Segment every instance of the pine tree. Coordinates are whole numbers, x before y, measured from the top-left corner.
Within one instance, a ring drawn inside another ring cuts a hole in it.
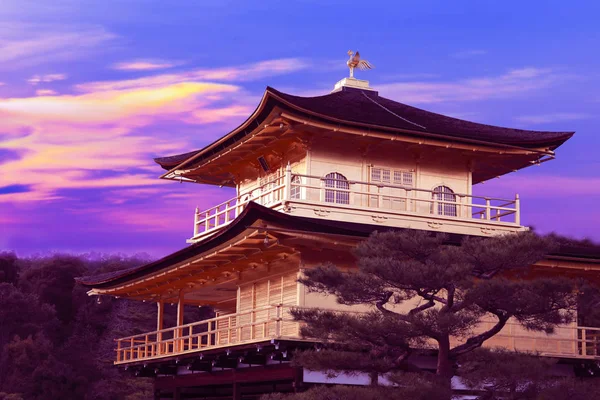
[[[532,273],[531,266],[552,250],[552,241],[527,232],[490,238],[466,238],[460,244],[448,242],[450,237],[417,231],[375,233],[357,247],[357,270],[343,271],[330,264],[306,271],[301,281],[310,291],[336,296],[339,303],[347,305],[371,305],[371,311],[364,313],[345,313],[322,310],[297,309],[293,311],[294,319],[305,322],[302,332],[304,336],[317,339],[326,345],[323,349],[297,354],[295,363],[313,370],[368,372],[374,378],[383,373],[415,370],[408,360],[411,355],[426,353],[437,356],[436,374],[447,388],[450,384],[457,358],[481,347],[484,342],[500,332],[511,319],[530,330],[550,333],[557,325],[571,322],[576,304],[575,282],[562,278],[541,277]],[[485,331],[475,330],[483,320],[493,321]]]

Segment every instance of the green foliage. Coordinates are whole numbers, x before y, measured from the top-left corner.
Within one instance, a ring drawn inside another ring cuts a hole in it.
[[[507,400],[514,399],[535,399],[546,389],[552,387],[555,383],[555,379],[548,374],[556,363],[555,359],[540,357],[534,355],[497,349],[495,350],[479,349],[461,357],[459,361],[460,366],[458,372],[463,382],[472,389],[479,389],[486,393],[480,397],[484,399],[506,398]]]
[[[0,353],[0,400],[50,400],[55,399],[138,400],[152,398],[152,385],[148,379],[135,378],[114,367],[114,338],[134,333],[140,329],[149,331],[155,328],[155,307],[149,304],[124,300],[108,299],[99,304],[85,293],[85,288],[75,284],[75,276],[92,275],[139,265],[149,260],[116,256],[91,257],[87,256],[78,257],[61,255],[18,259],[11,253],[0,253]]]
[[[0,283],[3,282],[14,284],[16,283],[19,277],[19,267],[17,262],[18,260],[15,254],[11,252],[0,252]]]
[[[302,283],[312,291],[336,296],[339,303],[347,305],[370,305],[372,312],[365,314],[345,314],[299,309],[293,313],[294,318],[307,323],[301,334],[329,343],[336,343],[329,349],[341,352],[338,356],[316,352],[307,352],[299,360],[311,369],[335,370],[334,359],[342,370],[388,371],[407,370],[407,361],[412,353],[423,352],[423,343],[436,344],[438,357],[437,374],[448,379],[453,373],[453,366],[457,358],[478,348],[487,340],[499,332],[512,317],[529,330],[551,332],[555,326],[572,321],[576,306],[575,283],[563,278],[538,278],[531,276],[530,266],[556,247],[552,241],[527,232],[490,238],[467,238],[460,245],[448,244],[448,236],[421,231],[375,233],[357,247],[358,270],[348,273],[329,265],[306,271]],[[489,330],[476,334],[472,333],[484,318],[496,321]],[[365,355],[364,362],[356,363],[348,354],[353,351],[359,351]],[[460,339],[458,346],[450,347],[450,337]]]

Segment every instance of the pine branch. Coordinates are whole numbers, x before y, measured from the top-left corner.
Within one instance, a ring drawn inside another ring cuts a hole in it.
[[[503,329],[510,317],[506,315],[502,314],[496,314],[498,318],[498,322],[491,328],[487,331],[475,336],[470,338],[463,344],[451,349],[449,353],[451,357],[456,357],[469,352],[479,347],[488,339],[499,333]]]
[[[438,293],[440,289],[435,290],[434,293],[428,293],[424,290],[420,289],[416,289],[416,292],[418,295],[426,300],[432,301],[436,301],[443,304],[447,305],[448,303],[447,299],[441,298],[443,297],[436,296],[436,293]]]
[[[409,311],[408,315],[413,315],[420,312],[433,307],[437,304],[432,300],[429,300],[428,302],[420,306],[416,307]]]
[[[402,320],[403,320],[402,315],[389,310],[384,307],[385,303],[386,305],[395,293],[391,291],[386,291],[388,292],[383,293],[381,299],[376,302],[375,304],[378,310],[384,314],[388,316],[398,317]]]

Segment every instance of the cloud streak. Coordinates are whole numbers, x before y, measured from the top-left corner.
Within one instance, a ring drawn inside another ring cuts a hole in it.
[[[132,60],[134,61],[129,61],[117,63],[112,65],[112,69],[124,71],[148,71],[166,69],[181,65],[181,62],[171,62],[156,60]]]
[[[15,69],[25,66],[50,63],[60,61],[64,61],[78,58],[87,52],[105,50],[108,43],[115,40],[117,36],[98,26],[80,26],[72,25],[68,27],[54,24],[12,23],[0,23],[0,67],[4,69]]]
[[[308,67],[308,63],[301,59],[291,58],[286,59],[270,60],[239,66],[208,69],[197,69],[178,73],[154,75],[130,80],[105,81],[86,83],[77,85],[76,89],[82,92],[90,92],[131,89],[136,88],[145,88],[176,84],[183,82],[196,81],[241,82],[252,81],[266,77],[291,73],[299,71]]]
[[[546,88],[572,78],[573,77],[548,68],[540,68],[528,67],[519,69],[512,69],[501,75],[471,78],[448,82],[440,81],[423,81],[390,83],[377,86],[379,91],[387,97],[394,98],[404,102],[420,104],[460,101],[475,101],[487,99],[506,98],[518,96],[534,91]]]
[[[44,75],[35,75],[28,79],[27,82],[32,85],[36,85],[40,83],[46,83],[63,80],[67,79],[67,75],[65,74],[48,74]]]
[[[562,113],[558,113],[546,114],[530,115],[520,116],[515,118],[515,120],[522,123],[535,124],[542,124],[558,122],[567,121],[571,121],[588,119],[593,117],[592,115],[581,113]]]
[[[243,120],[252,111],[254,104],[247,105],[248,97],[241,87],[232,83],[238,80],[248,80],[295,71],[305,66],[300,60],[284,59],[260,62],[243,66],[214,69],[201,69],[175,74],[161,74],[133,80],[98,82],[78,85],[79,93],[59,95],[48,89],[39,89],[34,97],[0,98],[0,129],[4,134],[0,142],[0,151],[8,156],[3,162],[4,186],[26,184],[31,189],[26,192],[13,192],[3,195],[0,202],[57,200],[63,198],[66,190],[153,188],[166,182],[155,179],[158,172],[150,159],[154,156],[186,151],[198,144],[191,144],[192,135],[200,126],[217,124],[236,119]],[[61,79],[62,75],[39,75],[39,82]],[[182,130],[191,132],[187,134],[175,134]],[[209,141],[217,137],[210,137],[202,141]]]

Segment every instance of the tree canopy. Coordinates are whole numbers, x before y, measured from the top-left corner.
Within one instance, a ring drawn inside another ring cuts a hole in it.
[[[343,313],[313,309],[298,309],[293,312],[295,318],[306,323],[301,333],[329,345],[319,351],[309,351],[297,356],[296,362],[310,369],[354,371],[363,371],[375,374],[416,369],[409,359],[416,354],[431,354],[437,357],[436,374],[448,382],[455,373],[456,359],[481,347],[484,342],[500,332],[511,319],[529,330],[551,332],[558,325],[568,323],[574,318],[577,301],[576,282],[560,277],[532,275],[531,266],[554,248],[553,241],[529,232],[488,238],[466,238],[460,244],[450,243],[447,236],[420,231],[375,233],[357,247],[357,270],[343,271],[332,264],[306,270],[301,282],[313,292],[336,296],[339,303],[346,305],[369,305],[370,311],[363,313]],[[486,330],[480,330],[483,320],[491,322]]]

